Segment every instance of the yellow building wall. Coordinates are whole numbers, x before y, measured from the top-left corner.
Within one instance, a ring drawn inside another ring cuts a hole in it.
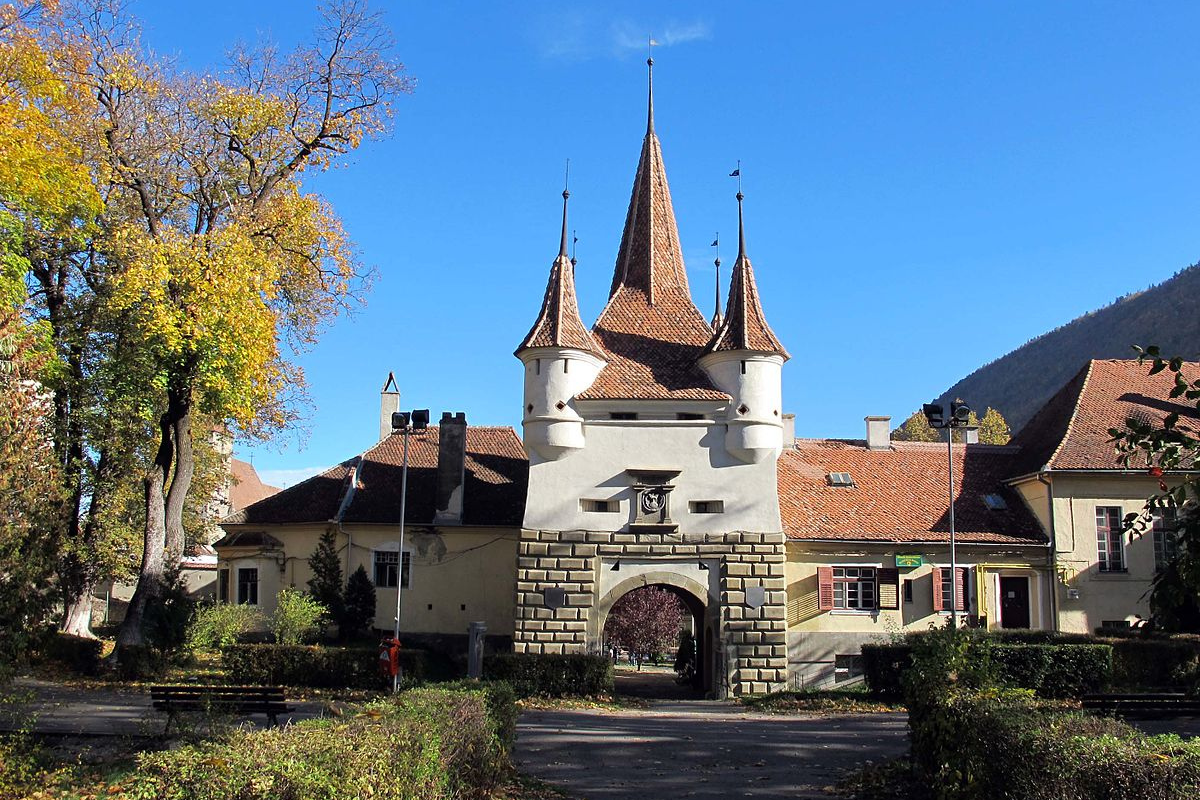
[[[518,530],[509,528],[411,526],[406,532],[404,550],[412,553],[410,585],[401,590],[401,631],[412,633],[467,634],[469,622],[485,621],[489,635],[512,636],[514,628]],[[255,553],[235,548],[221,548],[219,567],[230,568],[230,597],[236,599],[237,568],[253,566],[259,568],[259,608],[265,618],[274,612],[276,593],[286,585],[307,591],[312,574],[308,561],[326,528],[322,526],[257,527],[283,542],[283,553]],[[394,548],[400,533],[394,526],[345,526],[336,536],[345,579],[361,565],[373,579],[374,548]],[[395,619],[396,589],[377,587],[374,627],[390,631]]]
[[[934,612],[932,569],[950,566],[949,545],[902,545],[788,541],[786,575],[789,664],[793,686],[825,684],[834,678],[834,667],[839,657],[857,656],[863,643],[885,640],[892,635],[946,624],[950,612]],[[987,617],[989,629],[1000,628],[999,577],[1027,577],[1030,589],[1030,625],[1034,630],[1053,627],[1048,591],[1050,587],[1046,547],[1011,547],[960,545],[957,549],[957,566],[968,569],[968,614]],[[893,568],[896,554],[922,555],[924,564],[916,568],[899,568],[899,609],[874,611],[819,610],[817,568],[825,566],[853,566]],[[904,581],[912,581],[912,601],[904,601]]]
[[[1157,479],[1134,474],[1051,473],[1056,558],[1061,579],[1056,583],[1060,630],[1065,632],[1090,633],[1107,621],[1133,621],[1149,617],[1148,590],[1155,571],[1153,537],[1148,530],[1143,536],[1124,534],[1126,572],[1103,572],[1099,571],[1096,515],[1098,507],[1115,506],[1121,508],[1121,516],[1143,510],[1148,497],[1159,491]],[[1035,513],[1046,515],[1050,505],[1043,485],[1034,480],[1017,485]]]

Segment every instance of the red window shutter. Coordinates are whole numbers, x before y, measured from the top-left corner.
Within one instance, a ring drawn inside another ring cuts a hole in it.
[[[877,573],[879,608],[886,610],[895,610],[899,608],[899,573],[897,568],[880,568]]]
[[[817,573],[818,581],[818,604],[819,610],[824,611],[832,610],[834,606],[833,571],[833,567],[818,567]]]
[[[945,610],[943,606],[942,579],[942,568],[936,567],[931,571],[933,587],[932,595],[934,611],[941,611]]]
[[[955,588],[956,594],[956,609],[959,611],[967,611],[967,606],[965,602],[968,571],[966,568],[958,568],[958,582]]]

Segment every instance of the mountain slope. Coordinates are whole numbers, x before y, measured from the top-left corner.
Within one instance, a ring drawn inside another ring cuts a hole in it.
[[[1135,358],[1131,345],[1159,344],[1164,354],[1194,359],[1200,354],[1200,263],[1183,270],[1170,279],[1141,292],[1131,294],[1039,337],[975,371],[948,389],[937,401],[943,403],[959,397],[981,411],[989,406],[996,408],[1006,417],[1014,433],[1091,358]]]

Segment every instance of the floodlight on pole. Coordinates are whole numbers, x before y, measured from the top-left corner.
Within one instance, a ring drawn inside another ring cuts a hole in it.
[[[958,588],[959,582],[956,553],[956,538],[954,508],[955,499],[953,457],[953,429],[969,426],[971,410],[967,404],[957,400],[950,403],[950,413],[948,419],[944,414],[944,407],[938,404],[924,404],[922,411],[932,428],[947,429],[947,442],[949,489],[949,509],[948,513],[950,537],[951,581],[950,585],[951,627],[957,629],[958,625]],[[964,600],[966,592],[964,586],[963,591]]]
[[[429,420],[429,409],[417,409],[410,412],[394,412],[391,419],[393,432],[401,432],[403,440],[403,447],[400,504],[399,541],[397,557],[395,617],[394,622],[393,640],[398,644],[399,640],[401,609],[401,600],[404,572],[404,540],[405,536],[407,481],[409,450],[409,436],[411,432],[427,430]],[[399,673],[393,676],[393,693],[399,690]]]

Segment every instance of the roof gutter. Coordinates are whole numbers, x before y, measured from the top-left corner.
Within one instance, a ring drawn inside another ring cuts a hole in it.
[[[1050,567],[1050,599],[1052,628],[1057,633],[1060,628],[1058,609],[1058,593],[1057,544],[1055,525],[1053,486],[1047,471],[1041,471],[1034,476],[1038,482],[1046,486],[1047,494],[1048,521],[1048,559]]]

